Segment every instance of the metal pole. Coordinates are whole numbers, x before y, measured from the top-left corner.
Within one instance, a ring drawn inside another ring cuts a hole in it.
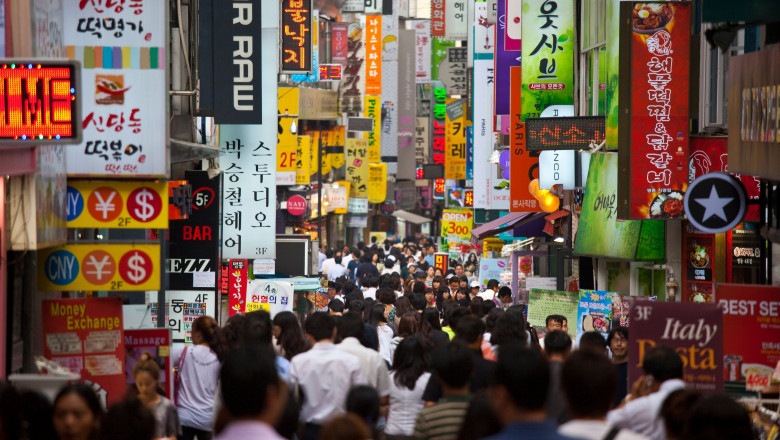
[[[160,288],[157,293],[157,328],[164,328],[168,327],[168,323],[166,319],[166,293],[169,283],[169,276],[166,269],[161,270],[161,277]],[[163,268],[167,268],[166,262],[167,254],[167,250],[166,229],[158,229],[158,235],[160,246],[160,255]]]
[[[318,142],[318,210],[317,214],[318,224],[318,237],[321,247],[324,243],[322,232],[322,208],[323,204],[322,197],[322,188],[323,184],[322,169],[322,149],[321,126],[321,122],[318,122],[319,131]]]

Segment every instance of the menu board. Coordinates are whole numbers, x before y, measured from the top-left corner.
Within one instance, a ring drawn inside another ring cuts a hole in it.
[[[124,331],[124,340],[126,357],[125,362],[125,373],[128,389],[135,387],[135,379],[133,375],[134,366],[140,359],[144,352],[148,353],[160,367],[160,374],[158,382],[158,388],[163,391],[167,398],[172,399],[173,383],[168,373],[172,370],[170,353],[171,341],[171,330],[166,328],[150,328],[148,329],[129,329]]]
[[[568,320],[568,333],[572,338],[576,338],[576,326],[572,324],[577,323],[577,318],[579,303],[579,293],[554,290],[530,289],[528,304],[528,323],[534,327],[541,337],[546,331],[546,317],[550,315],[562,315]]]

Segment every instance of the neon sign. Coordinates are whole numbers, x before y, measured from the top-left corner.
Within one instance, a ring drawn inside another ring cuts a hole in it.
[[[434,187],[434,191],[433,198],[441,201],[444,197],[446,189],[446,183],[445,179],[435,179],[433,187]]]
[[[64,61],[28,62],[21,60],[0,60],[0,141],[5,140],[15,144],[76,143],[81,141],[80,102],[76,94],[80,87],[78,77],[79,67],[77,61]]]
[[[342,64],[319,64],[319,81],[340,81],[342,78]]]

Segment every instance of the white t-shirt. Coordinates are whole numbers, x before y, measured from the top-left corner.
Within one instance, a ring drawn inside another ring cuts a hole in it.
[[[484,301],[492,301],[495,295],[495,292],[491,289],[486,289],[478,294],[479,297],[483,298]]]
[[[333,264],[327,272],[327,276],[330,281],[334,281],[338,278],[342,276],[346,276],[348,272],[347,268],[339,264]]]
[[[331,267],[335,265],[335,260],[334,258],[331,258],[324,260],[320,267],[321,274],[322,273],[327,274]]]
[[[389,374],[387,366],[384,360],[377,351],[364,347],[355,337],[347,337],[340,343],[336,345],[337,349],[356,356],[360,361],[363,373],[366,378],[368,385],[376,389],[380,397],[389,396]]]
[[[379,344],[379,353],[388,363],[392,365],[392,361],[393,351],[392,346],[393,332],[392,328],[388,325],[377,325],[377,333]]]
[[[373,287],[371,287],[363,291],[364,300],[366,298],[370,298],[376,300],[376,294],[377,288]]]
[[[600,440],[606,437],[612,426],[605,421],[593,420],[573,420],[558,426],[558,433],[575,438],[581,438],[589,440]],[[621,429],[614,440],[650,440],[645,436],[626,429]]]
[[[431,376],[431,372],[424,372],[417,380],[413,390],[398,385],[395,381],[395,371],[390,375],[390,395],[387,422],[385,429],[385,433],[389,435],[397,435],[412,436],[417,415],[423,409],[424,403],[422,397],[427,384]]]
[[[184,350],[184,346],[175,347],[172,361],[174,365],[178,365],[179,359],[185,353],[180,373],[180,385],[177,402],[177,407],[181,426],[185,426],[207,431],[212,431],[212,417],[219,374],[221,365],[216,355],[209,347],[200,345],[190,345]]]

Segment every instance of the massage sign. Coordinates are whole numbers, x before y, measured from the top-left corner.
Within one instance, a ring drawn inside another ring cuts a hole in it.
[[[630,108],[629,113],[621,113],[619,121],[619,154],[622,173],[619,189],[619,217],[627,219],[671,219],[683,217],[683,200],[688,183],[687,167],[688,159],[688,107],[690,34],[690,4],[682,2],[644,3],[621,3],[621,51],[620,78],[626,79],[620,83],[620,108]]]

